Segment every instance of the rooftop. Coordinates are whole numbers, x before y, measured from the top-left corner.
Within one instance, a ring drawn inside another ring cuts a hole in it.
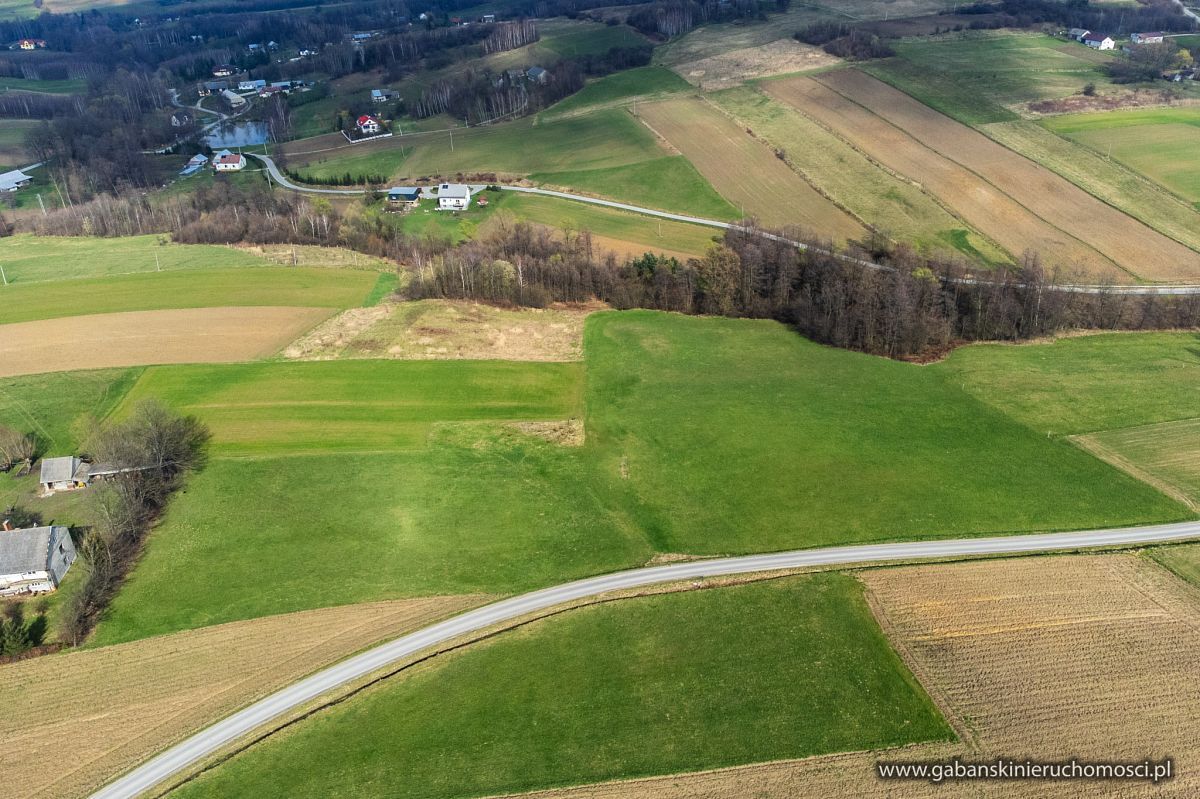
[[[86,465],[78,457],[70,456],[60,456],[62,457],[44,458],[41,463],[40,478],[40,483],[51,483],[69,481],[75,479],[84,479],[87,475]]]
[[[70,533],[66,527],[35,527],[8,531],[0,531],[0,575],[12,575],[46,570],[49,563],[49,556],[52,542]]]

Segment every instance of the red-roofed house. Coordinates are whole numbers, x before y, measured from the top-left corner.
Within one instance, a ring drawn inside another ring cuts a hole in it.
[[[246,167],[246,158],[240,153],[234,153],[227,150],[224,150],[214,155],[212,163],[215,170],[219,172],[226,172],[239,171]]]
[[[43,39],[33,39],[27,38],[19,40],[19,48],[22,50],[27,50],[42,49],[46,47],[46,41]]]
[[[379,133],[382,129],[381,123],[374,117],[370,115],[362,115],[357,119],[356,124],[357,129],[364,135],[374,135]]]

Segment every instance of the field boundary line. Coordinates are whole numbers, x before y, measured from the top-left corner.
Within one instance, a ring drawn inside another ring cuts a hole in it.
[[[860,108],[896,130],[930,152],[968,172],[980,181],[1010,200],[1029,215],[1099,256],[1103,262],[1107,263],[1136,282],[1143,278],[1116,262],[1092,245],[1040,215],[969,166],[923,142],[913,134],[880,115],[872,109],[821,80],[818,76],[813,79],[827,89]],[[862,70],[861,73],[904,94],[928,109],[920,100]],[[947,115],[932,109],[956,125],[961,125],[969,131],[978,132],[976,129],[955,120]],[[1036,166],[1041,166],[1037,162],[1006,147],[1004,149]],[[1067,180],[1070,185],[1076,185]]]
[[[522,618],[602,596],[672,583],[814,568],[854,568],[875,564],[998,555],[1077,551],[1083,549],[1122,549],[1149,544],[1178,542],[1200,538],[1200,519],[1174,523],[1113,529],[840,546],[698,560],[660,566],[646,566],[577,580],[517,595],[471,610],[370,649],[275,692],[195,734],[139,766],[92,795],[94,799],[131,799],[200,765],[238,741],[251,737],[335,693],[415,658],[420,659],[467,636],[476,635]]]
[[[1184,490],[1167,480],[1152,474],[1110,448],[1102,444],[1094,437],[1097,433],[1068,436],[1069,440],[1084,451],[1156,489],[1168,497],[1181,503],[1194,512],[1200,513],[1200,505]]]

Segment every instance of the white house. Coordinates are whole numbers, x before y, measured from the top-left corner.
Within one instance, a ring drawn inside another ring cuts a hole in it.
[[[396,97],[396,92],[386,89],[371,89],[371,98],[374,103],[385,103]]]
[[[241,80],[238,84],[238,91],[257,91],[267,85],[267,82],[263,79],[256,79],[252,80]]]
[[[357,129],[364,135],[374,135],[379,133],[382,129],[381,123],[374,117],[370,115],[363,115],[357,118],[356,125]]]
[[[231,108],[240,108],[246,104],[245,98],[230,89],[223,89],[221,95],[227,101]]]
[[[18,169],[0,173],[0,192],[7,193],[17,192],[17,190],[26,186],[34,179],[30,176]]]
[[[0,532],[0,597],[28,593],[43,593],[55,590],[76,558],[76,552],[68,528],[61,526],[12,529],[8,522],[4,522]]]
[[[464,210],[469,206],[471,194],[470,189],[467,185],[443,183],[439,186],[437,196],[439,210]]]
[[[1077,41],[1082,41],[1084,37],[1090,33],[1089,29],[1077,28],[1070,28],[1067,35]]]
[[[89,464],[74,456],[61,456],[63,457],[44,458],[41,463],[39,482],[44,493],[48,494],[60,491],[67,491],[85,487],[89,484],[91,477]]]
[[[1133,44],[1159,44],[1164,42],[1164,32],[1141,32],[1131,34],[1130,39]]]
[[[1110,37],[1101,33],[1087,33],[1083,39],[1083,43],[1089,47],[1099,50],[1113,50],[1115,46],[1115,41]]]
[[[214,155],[213,160],[213,166],[215,171],[220,172],[234,172],[242,170],[246,165],[246,158],[240,153],[234,153],[228,150],[222,150]]]

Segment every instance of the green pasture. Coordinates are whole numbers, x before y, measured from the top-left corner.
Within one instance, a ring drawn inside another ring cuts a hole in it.
[[[601,54],[615,48],[627,48],[649,44],[648,40],[633,29],[624,25],[609,26],[601,24],[557,19],[538,22],[540,38],[536,46],[540,49],[548,50],[562,58]]]
[[[123,409],[144,398],[156,398],[202,419],[213,432],[213,454],[253,456],[389,451],[424,448],[435,424],[481,420],[515,421],[565,418],[578,415],[582,375],[578,364],[533,364],[499,361],[467,362],[443,361],[358,361],[342,362],[253,363],[215,366],[165,366],[148,368],[127,395]]]
[[[231,306],[303,306],[336,308],[360,306],[375,284],[378,274],[370,271],[297,267],[248,267],[180,270],[38,283],[18,283],[0,287],[0,324],[91,314],[162,309]]]
[[[863,65],[865,70],[935,109],[969,125],[1014,121],[1020,117],[1008,107],[1027,102],[1068,96],[1078,93],[1086,83],[1107,84],[1107,79],[1092,53],[1075,43],[1040,34],[1011,33],[964,36],[955,38],[904,40],[895,43],[896,57]]]
[[[573,611],[443,658],[387,682],[241,754],[179,790],[180,797],[322,797],[326,796],[469,797],[815,755],[835,751],[872,749],[954,737],[921,688],[887,644],[852,577],[826,574],[713,590],[639,598]]]
[[[581,90],[542,112],[541,117],[547,119],[615,105],[623,105],[642,98],[658,99],[664,96],[694,90],[689,84],[675,73],[663,67],[649,66],[622,71],[591,81]]]
[[[169,243],[169,236],[148,235],[108,238],[86,237],[55,237],[18,234],[0,239],[0,263],[4,268],[9,284],[101,277],[134,273],[206,268],[221,268],[268,265],[263,259],[240,249],[214,245],[181,245]]]
[[[1200,108],[1190,107],[1120,111],[1092,114],[1065,115],[1046,119],[1041,123],[1052,131],[1089,147],[1096,153],[1124,164],[1164,186],[1200,209]]]
[[[85,78],[75,78],[47,80],[9,77],[0,77],[0,92],[13,91],[25,91],[42,93],[65,94],[76,94],[85,92],[88,84]],[[0,14],[3,14],[3,5],[0,5]]]

